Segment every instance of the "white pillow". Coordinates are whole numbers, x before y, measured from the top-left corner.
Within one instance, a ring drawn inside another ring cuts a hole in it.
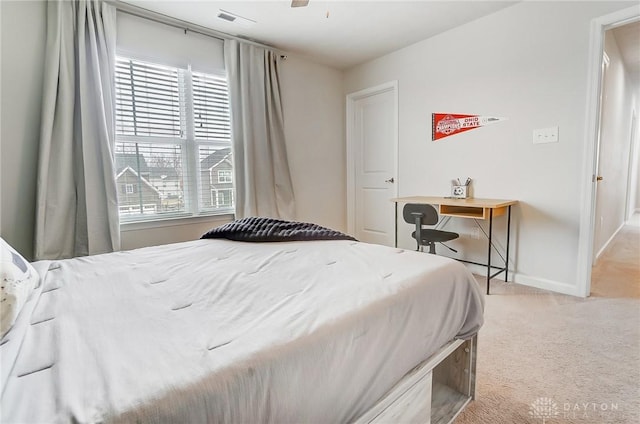
[[[31,292],[37,285],[39,281],[39,276],[31,264],[27,261],[0,237],[0,283],[1,287],[0,300],[0,334],[2,338],[12,327],[20,311],[26,302]]]

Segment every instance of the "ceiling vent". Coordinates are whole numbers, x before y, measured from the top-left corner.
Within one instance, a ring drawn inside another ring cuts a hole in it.
[[[231,22],[235,21],[236,19],[236,17],[232,15],[222,11],[220,11],[218,15],[218,18]]]
[[[228,22],[231,22],[245,26],[249,26],[254,24],[257,22],[253,20],[219,8],[219,10],[217,17]]]

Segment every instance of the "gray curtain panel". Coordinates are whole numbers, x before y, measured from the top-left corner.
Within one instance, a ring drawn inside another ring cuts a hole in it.
[[[47,51],[46,55],[38,175],[35,246],[35,259],[56,259],[109,252],[120,249],[120,239],[117,194],[114,174],[115,94],[114,84],[116,33],[116,17],[115,8],[100,1],[48,1]]]
[[[260,47],[235,40],[225,40],[224,49],[225,65],[229,82],[231,110],[232,136],[236,197],[236,218],[255,216],[289,219],[295,218],[295,203],[285,144],[284,124],[279,84],[277,57],[275,53]]]

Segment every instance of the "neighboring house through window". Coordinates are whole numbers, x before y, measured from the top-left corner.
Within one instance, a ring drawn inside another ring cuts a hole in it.
[[[233,172],[231,147],[212,151],[208,154],[204,151],[201,152],[200,164],[201,180],[201,202],[204,208],[210,208],[220,210],[232,210],[234,205],[233,184],[232,178]],[[232,194],[224,199],[231,199],[231,201],[220,200],[217,193],[221,191],[227,191]]]

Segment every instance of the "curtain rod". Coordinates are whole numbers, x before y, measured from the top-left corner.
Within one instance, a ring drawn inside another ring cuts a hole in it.
[[[261,43],[248,39],[231,35],[220,31],[215,30],[177,18],[130,4],[117,0],[103,0],[107,3],[113,6],[120,12],[146,19],[159,23],[218,39],[222,41],[227,40],[236,40],[272,50],[282,55],[286,56],[286,52],[284,52],[267,44]]]

